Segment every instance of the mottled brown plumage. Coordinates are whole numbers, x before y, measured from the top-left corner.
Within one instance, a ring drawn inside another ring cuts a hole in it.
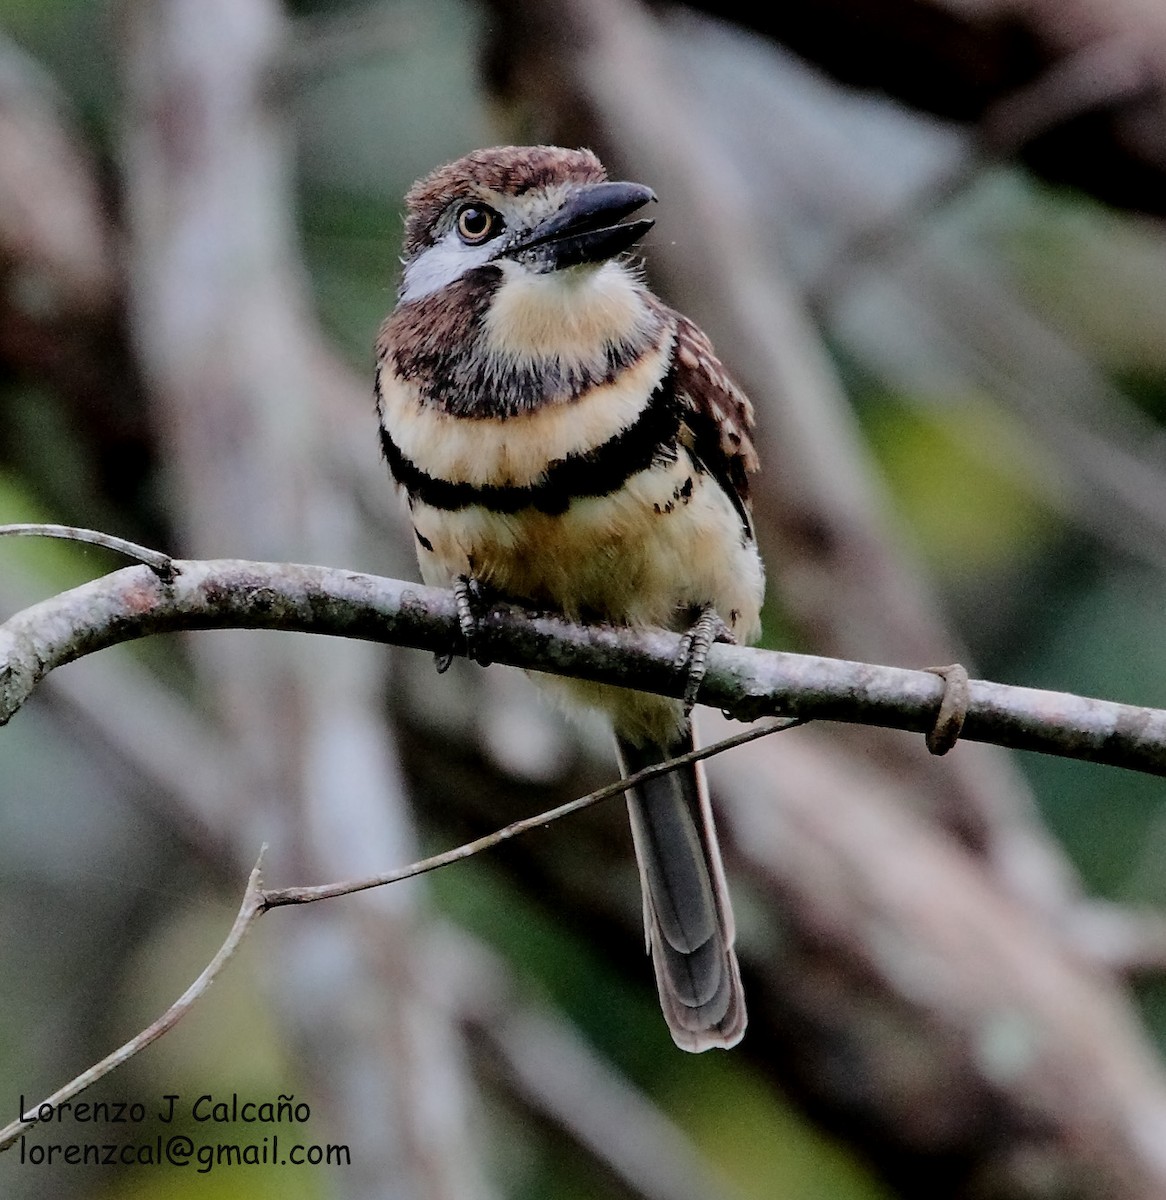
[[[432,173],[409,190],[401,299],[378,337],[377,395],[385,457],[409,501],[423,579],[447,587],[468,576],[512,599],[579,619],[687,630],[701,613],[715,610],[735,635],[748,640],[757,632],[764,579],[749,516],[748,475],[757,465],[751,438],[753,411],[697,326],[659,301],[620,256],[651,224],[624,220],[654,197],[640,185],[612,182],[591,152],[544,147],[501,147],[475,152]],[[674,1041],[689,1051],[736,1044],[746,1025],[729,899],[703,774],[696,766],[630,789],[627,800],[643,885],[646,927],[662,1005]],[[540,675],[541,686],[570,701],[596,706],[610,714],[626,772],[691,748],[692,730],[680,702],[610,687]]]
[[[398,308],[381,329],[377,344],[378,358],[388,358],[394,371],[403,379],[416,383],[419,402],[460,416],[504,419],[541,406],[569,403],[594,388],[609,383],[657,342],[674,314],[660,306],[659,316],[608,347],[606,354],[597,362],[566,360],[549,356],[531,360],[518,355],[502,356],[490,353],[483,321],[504,281],[503,272],[491,264],[473,269],[440,291]]]

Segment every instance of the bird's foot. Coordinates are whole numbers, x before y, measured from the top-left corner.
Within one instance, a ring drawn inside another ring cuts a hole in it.
[[[697,621],[684,633],[675,663],[676,668],[684,672],[686,681],[683,696],[685,716],[689,715],[696,702],[697,695],[707,670],[709,650],[715,641],[735,643],[736,638],[711,604],[702,609]]]
[[[470,575],[459,575],[452,586],[460,631],[467,657],[483,666],[489,665],[489,660],[485,655],[480,645],[480,614],[485,604],[482,584]],[[444,673],[452,663],[453,652],[435,654],[435,665],[438,673]]]

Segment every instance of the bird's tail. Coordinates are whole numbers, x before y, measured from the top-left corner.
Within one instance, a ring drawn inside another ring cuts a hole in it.
[[[654,966],[662,1008],[676,1045],[692,1052],[735,1045],[745,1032],[746,1012],[734,944],[734,923],[702,766],[696,762],[640,784],[626,793],[643,894],[647,939]],[[621,764],[625,776],[693,749],[693,736],[689,728],[670,745],[636,745],[616,736]]]

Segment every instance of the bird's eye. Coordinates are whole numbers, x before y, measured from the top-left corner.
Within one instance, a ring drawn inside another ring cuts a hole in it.
[[[502,228],[502,218],[492,209],[482,204],[467,204],[458,211],[456,223],[458,235],[466,243],[472,245],[480,244],[499,234]]]

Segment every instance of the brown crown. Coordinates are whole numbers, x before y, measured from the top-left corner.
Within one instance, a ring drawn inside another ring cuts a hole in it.
[[[504,146],[476,150],[451,163],[441,166],[412,185],[405,197],[407,210],[404,252],[408,258],[433,242],[433,227],[440,216],[454,200],[478,196],[485,199],[487,190],[517,196],[531,189],[567,182],[588,183],[604,182],[607,177],[605,169],[593,153],[584,149],[574,150],[551,146]]]

